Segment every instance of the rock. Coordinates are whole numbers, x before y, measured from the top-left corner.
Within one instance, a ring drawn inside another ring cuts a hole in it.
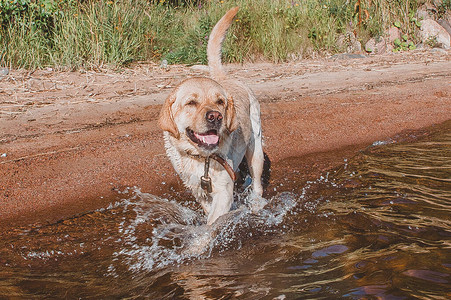
[[[345,35],[344,34],[340,34],[337,39],[336,44],[339,52],[345,52],[347,48],[347,40]]]
[[[355,59],[359,59],[366,58],[366,56],[361,54],[347,53],[344,53],[340,54],[336,54],[330,57],[331,59],[336,60],[340,60]]]
[[[168,70],[169,69],[168,62],[166,59],[163,59],[160,65],[160,68],[164,70]]]
[[[362,46],[358,40],[356,38],[353,32],[348,32],[344,35],[341,35],[337,40],[338,51],[343,51],[347,53],[361,53],[362,51]]]
[[[365,45],[365,51],[371,53],[376,53],[376,42],[374,38],[369,39]]]
[[[388,30],[387,35],[386,50],[387,52],[391,52],[394,48],[394,41],[397,39],[401,39],[401,33],[399,29],[397,27],[393,26]]]
[[[401,38],[401,34],[400,30],[396,27],[392,26],[388,31],[388,42],[393,44],[394,40],[399,39]]]
[[[0,68],[0,79],[1,79],[7,75],[9,74],[9,69],[7,68],[2,67],[4,68]]]
[[[432,40],[435,45],[431,45],[434,47],[438,47],[446,49],[449,49],[451,45],[451,39],[450,35],[446,30],[446,29],[441,26],[434,20],[429,19],[427,20],[423,20],[421,23],[420,33],[420,37],[423,43],[430,44]]]
[[[428,13],[425,9],[421,8],[419,8],[416,13],[417,18],[418,20],[422,20],[429,19],[430,18]]]
[[[443,27],[448,33],[449,34],[451,35],[451,25],[448,20],[444,19],[441,19],[437,20],[437,23]]]
[[[447,51],[441,48],[435,48],[431,49],[431,52],[433,52],[441,54],[447,54]]]
[[[350,44],[348,47],[347,52],[350,53],[359,53],[362,51],[362,47],[361,43],[357,40],[355,35],[351,32],[349,32],[348,35],[349,41],[350,39]]]
[[[379,42],[376,43],[377,54],[382,54],[386,53],[387,49],[387,44],[384,38],[381,38]]]
[[[377,38],[371,38],[365,45],[365,50],[370,53],[377,54],[381,54],[385,53],[387,49],[387,46],[384,38],[379,37]]]
[[[427,48],[423,43],[419,43],[415,45],[416,47],[416,49],[421,50],[427,49]]]
[[[417,9],[416,16],[418,20],[423,20],[432,19],[435,10],[433,6],[427,5],[423,5]]]

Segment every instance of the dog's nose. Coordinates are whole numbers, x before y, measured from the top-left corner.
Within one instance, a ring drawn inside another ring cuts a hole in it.
[[[217,123],[221,121],[222,121],[223,117],[221,113],[217,111],[208,111],[206,114],[206,120],[211,123]]]

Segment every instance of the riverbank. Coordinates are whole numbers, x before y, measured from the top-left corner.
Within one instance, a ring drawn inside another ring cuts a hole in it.
[[[116,192],[135,185],[142,191],[160,195],[180,192],[183,197],[189,197],[181,185],[164,153],[161,130],[157,126],[158,113],[165,98],[176,84],[188,76],[202,75],[205,68],[198,66],[191,67],[175,66],[165,69],[153,64],[140,64],[119,73],[107,70],[96,72],[56,72],[50,69],[33,72],[14,70],[0,80],[0,219],[0,227],[52,222],[106,206],[120,195]],[[385,141],[406,130],[415,130],[449,120],[451,115],[451,68],[450,51],[416,51],[353,59],[349,56],[279,65],[270,64],[228,65],[229,76],[239,79],[251,87],[261,102],[265,149],[272,163],[272,172],[287,172],[296,168],[301,171],[299,178],[305,180],[342,163],[344,159],[376,141]],[[305,157],[304,166],[290,166],[290,157]],[[269,190],[281,183],[270,181]]]

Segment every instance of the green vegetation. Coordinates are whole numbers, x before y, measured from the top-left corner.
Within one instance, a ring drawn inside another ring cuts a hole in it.
[[[337,44],[338,37],[347,32],[355,32],[362,44],[372,37],[382,35],[386,29],[396,22],[409,37],[404,42],[413,40],[415,23],[409,17],[419,4],[416,0],[371,1],[319,0],[220,0],[105,0],[0,0],[0,65],[18,68],[40,68],[49,66],[67,69],[90,68],[105,66],[115,68],[137,61],[148,60],[158,62],[165,58],[169,63],[180,63],[193,64],[206,62],[206,45],[212,26],[231,6],[240,5],[240,10],[225,42],[224,59],[230,62],[241,62],[247,60],[267,60],[277,62],[285,61],[295,57],[307,57],[313,54],[330,54],[342,51]]]
[[[437,8],[437,18],[439,19],[444,17],[446,12],[450,11],[451,9],[451,0],[442,0],[439,4]]]
[[[415,36],[417,31],[421,26],[421,22],[415,16],[416,11],[416,7],[409,7],[409,13],[404,18],[404,24],[399,21],[395,21],[393,25],[399,29],[402,34],[401,39],[398,38],[394,40],[394,47],[393,51],[396,52],[401,51],[412,50],[416,49],[415,42],[414,44]]]

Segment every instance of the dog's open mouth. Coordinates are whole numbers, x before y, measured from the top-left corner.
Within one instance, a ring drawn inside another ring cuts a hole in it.
[[[219,138],[217,130],[213,129],[208,131],[204,133],[197,133],[192,130],[188,128],[187,127],[186,131],[189,138],[200,147],[202,147],[208,150],[210,150],[218,146],[219,142]]]

